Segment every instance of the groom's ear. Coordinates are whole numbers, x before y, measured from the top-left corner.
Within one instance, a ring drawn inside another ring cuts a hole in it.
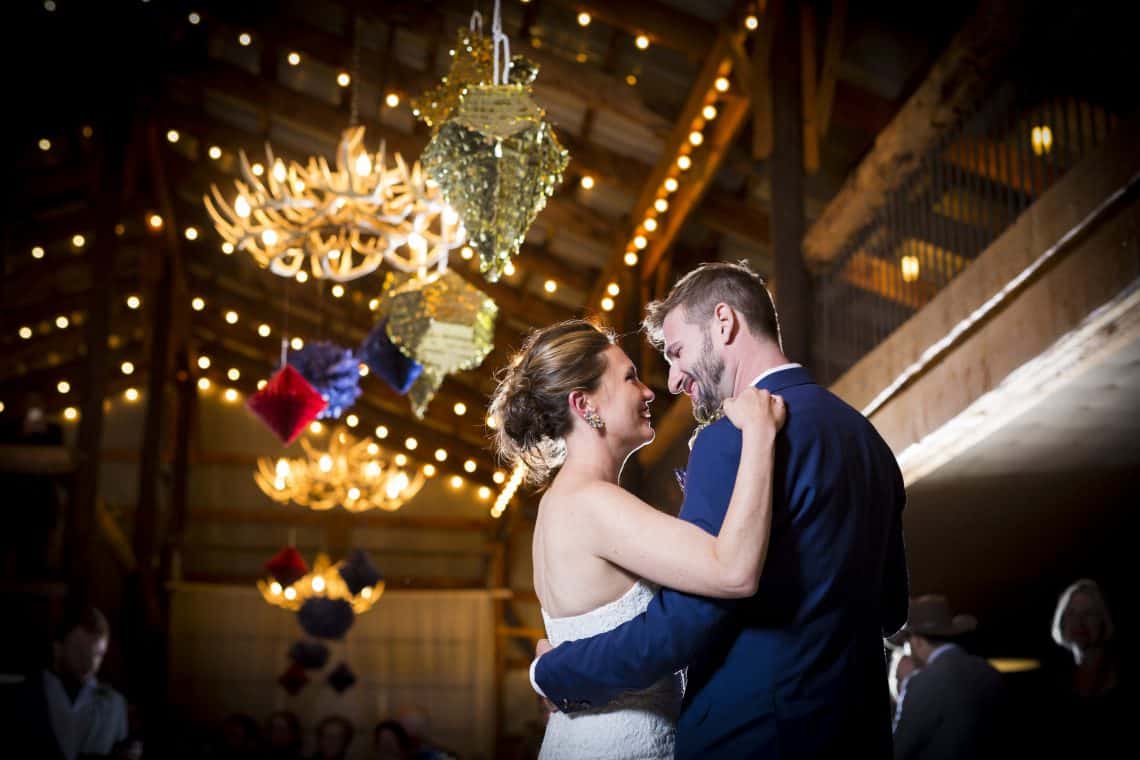
[[[737,335],[740,325],[739,315],[733,308],[724,302],[720,302],[714,308],[713,316],[714,320],[713,329],[715,337],[721,345],[727,345],[732,343]]]

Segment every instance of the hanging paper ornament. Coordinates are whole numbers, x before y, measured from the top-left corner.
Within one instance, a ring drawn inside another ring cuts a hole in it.
[[[324,667],[328,660],[329,650],[327,646],[319,642],[299,640],[289,650],[289,657],[292,662],[308,670],[316,670]]]
[[[493,348],[494,326],[498,308],[491,298],[468,283],[454,271],[448,270],[422,278],[412,278],[388,291],[389,313],[386,329],[389,338],[405,354],[438,373],[449,374],[477,367]]]
[[[467,88],[451,118],[440,126],[420,158],[427,174],[438,184],[446,201],[458,214],[468,233],[469,245],[479,253],[481,270],[492,283],[500,278],[504,267],[518,251],[533,221],[561,181],[569,157],[526,86],[515,84],[497,85],[473,85]]]
[[[304,668],[295,663],[287,668],[284,672],[277,680],[278,683],[289,695],[294,696],[300,692],[308,683],[309,679],[305,672]]]
[[[317,418],[339,418],[343,412],[353,405],[361,393],[359,385],[359,361],[351,351],[327,341],[318,341],[306,344],[304,348],[291,354],[288,361],[320,395],[328,403]]]
[[[379,376],[400,395],[406,395],[423,371],[423,366],[403,353],[393,344],[386,331],[386,320],[378,323],[364,340],[358,350],[358,357],[373,372]]]
[[[290,586],[308,573],[309,569],[304,559],[295,547],[287,546],[280,551],[264,564],[264,568],[274,579],[284,587]]]
[[[308,634],[317,638],[328,639],[341,639],[354,622],[355,614],[351,604],[343,599],[333,599],[318,596],[307,599],[298,611],[298,620],[303,630]]]
[[[411,403],[412,411],[418,419],[423,419],[428,406],[441,386],[445,376],[431,367],[426,367],[420,376],[412,386],[407,395]]]
[[[267,425],[281,441],[287,445],[293,442],[303,429],[319,415],[327,403],[293,366],[284,365],[269,381],[264,388],[249,397],[245,406]]]
[[[449,70],[437,86],[410,100],[413,115],[432,129],[436,129],[448,119],[458,104],[464,90],[473,85],[492,83],[494,59],[492,37],[480,31],[462,27],[457,33],[452,62]],[[538,65],[520,55],[512,56],[508,79],[509,84],[530,85],[538,75]]]
[[[376,567],[366,551],[358,549],[353,551],[351,555],[339,565],[338,571],[352,595],[358,595],[364,588],[374,586],[382,579],[382,575]]]
[[[355,684],[357,679],[354,673],[346,664],[342,662],[327,675],[327,682],[338,694],[342,693]]]

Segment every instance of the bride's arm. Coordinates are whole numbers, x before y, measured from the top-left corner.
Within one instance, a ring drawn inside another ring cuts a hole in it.
[[[769,544],[776,425],[746,425],[742,433],[742,448],[734,489],[720,533],[714,537],[693,524],[664,514],[616,485],[601,483],[593,485],[583,496],[583,504],[590,513],[592,544],[596,554],[638,576],[677,590],[711,597],[732,598],[749,597],[756,591]]]

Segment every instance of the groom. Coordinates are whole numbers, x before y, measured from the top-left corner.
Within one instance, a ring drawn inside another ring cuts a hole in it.
[[[777,440],[770,550],[755,596],[739,600],[715,600],[663,589],[644,613],[608,633],[564,644],[539,657],[532,666],[532,683],[566,714],[602,706],[627,689],[643,689],[669,674],[688,666],[687,690],[677,728],[677,758],[818,758],[856,755],[879,758],[891,757],[891,720],[883,641],[906,622],[909,590],[901,523],[905,497],[901,475],[893,454],[865,417],[816,384],[801,365],[789,363],[782,351],[776,312],[763,280],[743,264],[707,263],[682,278],[663,301],[650,303],[644,325],[651,341],[663,351],[670,365],[669,389],[691,397],[698,420],[714,417],[722,401],[752,384],[784,397],[788,419]],[[726,419],[718,419],[698,433],[689,458],[681,517],[715,535],[725,517],[741,454],[741,433]]]

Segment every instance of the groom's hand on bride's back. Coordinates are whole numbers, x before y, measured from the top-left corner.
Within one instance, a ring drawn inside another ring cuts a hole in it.
[[[536,660],[554,648],[547,638],[542,638],[537,641],[535,648],[535,658]],[[553,712],[557,711],[557,707],[548,699],[544,697],[540,697],[541,701],[546,712],[547,719]]]

